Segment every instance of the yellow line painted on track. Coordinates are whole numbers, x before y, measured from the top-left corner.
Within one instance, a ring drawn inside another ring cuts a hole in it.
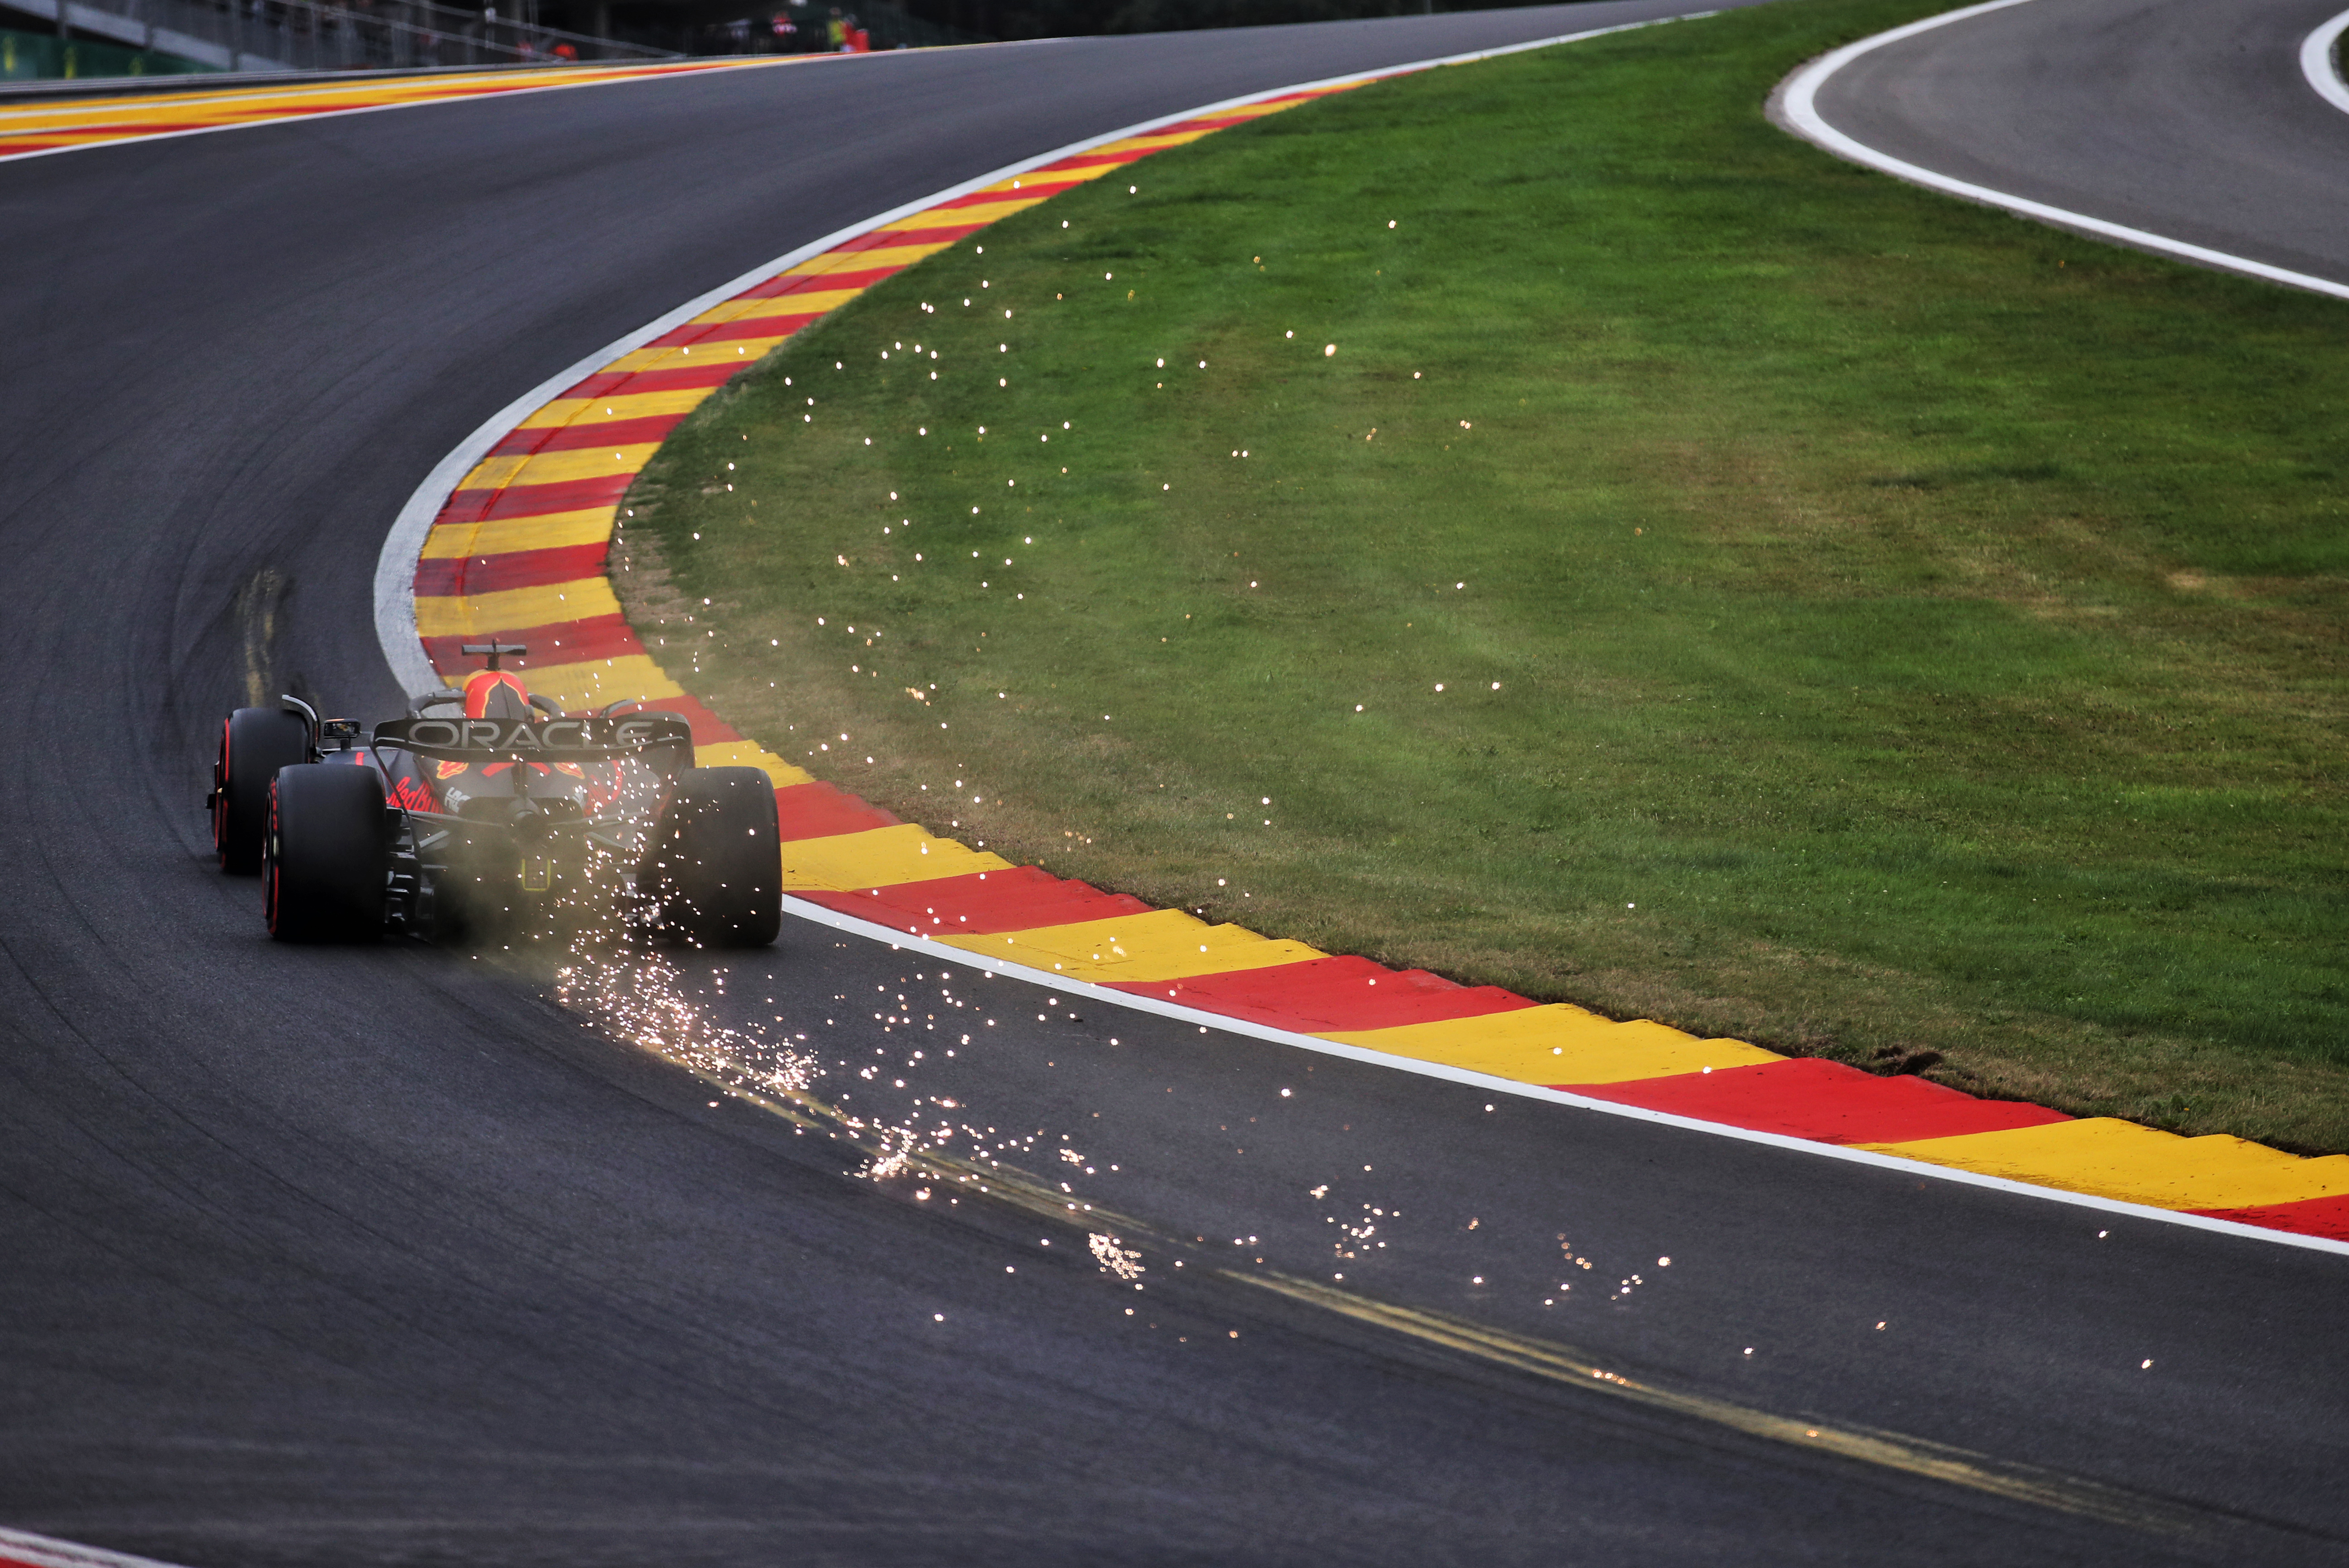
[[[1079,1210],[1050,1181],[997,1160],[982,1163],[932,1147],[905,1149],[875,1134],[874,1125],[803,1090],[769,1092],[730,1061],[719,1064],[698,1051],[667,1046],[656,1036],[633,1043],[722,1094],[796,1127],[834,1133],[877,1160],[902,1160],[902,1174],[944,1182],[963,1198],[993,1202],[1080,1235],[1106,1231],[1120,1244],[1200,1264],[1202,1276],[1250,1288],[1427,1345],[1559,1386],[1704,1422],[1747,1437],[2151,1533],[2175,1534],[2194,1529],[2198,1518],[2173,1503],[2121,1490],[2053,1470],[1878,1428],[1782,1415],[1696,1392],[1666,1387],[1622,1374],[1578,1347],[1516,1334],[1444,1314],[1404,1306],[1276,1271],[1257,1272],[1223,1266],[1186,1238],[1196,1233],[1187,1224],[1174,1231],[1092,1204]]]
[[[2227,1135],[2187,1137],[2114,1118],[2099,1117],[1937,1139],[1858,1147],[2020,1181],[2170,1210],[2218,1210],[2257,1207],[2349,1194],[2349,1155],[2302,1158]]]
[[[2144,1530],[2171,1532],[2184,1527],[2188,1518],[2174,1507],[2033,1467],[2001,1462],[1977,1453],[1879,1430],[1777,1415],[1707,1396],[1666,1389],[1614,1372],[1580,1351],[1442,1314],[1383,1303],[1313,1282],[1281,1274],[1217,1269],[1220,1277],[1557,1383],[1712,1423],[1755,1437],[2004,1498]]]
[[[1270,940],[1236,925],[1211,926],[1180,910],[1162,909],[1102,919],[984,935],[935,935],[935,940],[972,952],[1009,959],[1071,978],[1102,983],[1154,981],[1308,961],[1329,956],[1299,942]]]

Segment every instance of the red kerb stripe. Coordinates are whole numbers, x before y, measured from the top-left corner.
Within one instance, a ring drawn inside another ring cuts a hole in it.
[[[1041,201],[1070,188],[1079,182],[1050,179],[1048,171],[1040,170],[1019,177],[1025,182],[1019,190],[989,190],[969,193],[938,204],[926,211],[936,213],[949,213],[958,209],[988,206],[1009,201]]]
[[[734,297],[740,299],[787,297],[798,293],[867,287],[903,270],[902,266],[888,265],[849,271],[784,275],[771,279],[744,291]]]
[[[659,442],[685,416],[681,413],[630,419],[585,420],[561,426],[514,429],[492,449],[491,455],[522,455],[550,452],[625,447],[628,445]]]
[[[777,790],[780,831],[785,841],[830,836],[897,825],[901,820],[890,813],[872,805],[826,782],[818,780]]]
[[[688,324],[656,340],[658,345],[666,347],[731,344],[744,338],[765,338],[789,336],[822,316],[823,311],[747,317],[717,324]],[[748,356],[735,356],[738,364],[748,364]]]
[[[598,543],[483,556],[424,558],[419,561],[413,592],[420,597],[469,596],[603,576],[606,566],[607,545]]]
[[[625,371],[599,371],[558,395],[564,400],[716,388],[744,368],[739,363],[713,363],[709,365]]]
[[[1359,956],[1335,956],[1297,963],[1160,982],[1113,982],[1113,989],[1178,1002],[1247,1021],[1309,1033],[1360,1031],[1494,1014],[1529,1008],[1536,1003],[1496,987],[1465,987],[1424,971],[1393,971]]]
[[[1081,155],[1052,165],[1052,169],[1071,171],[1096,167],[1123,165],[1138,161],[1156,150],[1144,149],[1111,154],[1102,153]]]
[[[2229,1210],[2194,1210],[2201,1215],[2301,1234],[2349,1241],[2349,1193],[2288,1203]]]
[[[479,667],[477,659],[460,654],[461,644],[490,639],[523,643],[532,651],[518,668],[527,675],[528,670],[639,654],[646,650],[622,615],[607,615],[533,627],[497,628],[457,635],[427,637],[422,639],[429,658],[439,670],[469,671]]]
[[[733,743],[746,739],[740,732],[726,723],[696,700],[688,696],[656,700],[643,705],[647,710],[672,712],[687,718],[689,722],[693,739],[697,746]]]
[[[835,909],[900,929],[917,923],[922,934],[943,936],[1001,933],[1148,912],[1152,907],[1128,896],[1106,894],[1081,882],[1057,878],[1034,867],[1020,867],[836,894],[803,890],[795,895]]]
[[[440,524],[471,523],[538,515],[616,504],[635,478],[633,472],[552,483],[510,485],[496,489],[460,490],[453,493],[435,522]]]
[[[1750,1129],[1837,1144],[1904,1142],[2032,1127],[2073,1119],[2061,1113],[2017,1102],[1982,1100],[1914,1076],[1880,1077],[1833,1061],[1793,1058],[1785,1061],[1612,1084],[1553,1085],[1576,1094]]]
[[[969,234],[985,225],[977,223],[944,223],[918,229],[879,229],[845,243],[824,254],[829,255],[850,254],[870,250],[892,248],[907,244],[949,241]],[[820,277],[832,275],[813,275]]]

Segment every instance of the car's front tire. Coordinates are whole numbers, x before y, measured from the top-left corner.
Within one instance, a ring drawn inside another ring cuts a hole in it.
[[[307,762],[310,739],[306,721],[298,714],[280,709],[245,708],[237,710],[224,721],[211,798],[214,847],[221,869],[228,874],[250,876],[262,870],[271,784],[280,768]]]
[[[639,879],[639,888],[657,901],[663,925],[706,947],[746,948],[771,945],[780,932],[781,919],[779,821],[773,784],[765,771],[752,767],[697,767],[679,771],[668,790]]]
[[[390,857],[390,829],[380,776],[373,766],[305,763],[279,770],[270,789],[264,871],[268,929],[277,940],[310,942],[360,941],[377,940],[384,933]]]

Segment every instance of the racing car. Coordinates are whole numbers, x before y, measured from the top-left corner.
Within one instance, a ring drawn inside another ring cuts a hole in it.
[[[528,653],[519,643],[463,644],[486,662],[461,687],[412,697],[405,717],[377,723],[364,739],[357,720],[322,718],[307,701],[286,695],[276,707],[239,708],[225,720],[207,805],[222,870],[263,877],[269,934],[285,941],[366,941],[391,932],[439,938],[499,913],[530,919],[618,903],[645,916],[644,924],[706,946],[766,946],[781,923],[778,821],[772,783],[758,767],[696,767],[689,723],[633,698],[577,715],[531,691],[502,660]]]

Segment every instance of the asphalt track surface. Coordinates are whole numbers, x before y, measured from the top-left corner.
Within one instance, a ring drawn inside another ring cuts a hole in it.
[[[1830,125],[1872,148],[1945,176],[2330,280],[2349,283],[2349,118],[2312,91],[2298,64],[2300,42],[2344,5],[2336,0],[2035,0],[1927,32],[1870,52],[1839,71],[1819,93],[1818,109]]]
[[[496,952],[279,950],[262,938],[256,887],[211,870],[199,801],[218,717],[254,676],[370,718],[397,709],[371,631],[370,576],[388,520],[431,464],[507,399],[687,297],[814,235],[1025,154],[1234,93],[1664,10],[1600,5],[1299,29],[1087,41],[721,73],[121,147],[0,167],[0,533],[10,659],[0,785],[0,1521],[194,1564],[952,1563],[2336,1561],[2349,1537],[2349,1364],[2339,1317],[2349,1260],[1534,1104],[1123,1013],[1072,1018],[1039,993],[793,923],[774,952],[689,977],[723,1017],[784,1016],[837,1061],[885,1064],[874,1086],[837,1069],[823,1087],[885,1096],[907,1037],[873,1017],[935,1013],[974,1044],[911,1075],[982,1124],[1041,1135],[1028,1169],[1063,1175],[1062,1141],[1095,1166],[1083,1197],[1201,1241],[1184,1271],[1157,1251],[1139,1293],[1078,1255],[1082,1235],[974,1200],[951,1207],[854,1176],[848,1153],[584,1027]],[[1580,1348],[1621,1375],[1751,1409],[1897,1432],[2122,1490],[2124,1523],[1820,1452],[1520,1371],[1208,1272],[1285,1272]],[[1387,1247],[1333,1261],[1331,1220],[1369,1205]]]

